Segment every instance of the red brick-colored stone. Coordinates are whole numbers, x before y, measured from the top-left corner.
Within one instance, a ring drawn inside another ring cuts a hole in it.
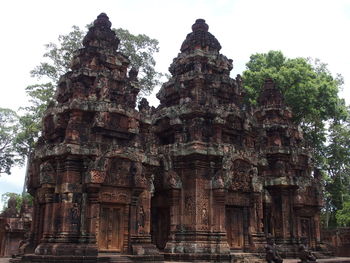
[[[282,245],[282,255],[296,256],[301,237],[306,236],[311,249],[317,249],[320,243],[319,216],[322,204],[320,179],[315,172],[313,177],[310,151],[305,147],[300,129],[293,123],[291,111],[284,102],[282,95],[269,78],[265,82],[256,107],[248,109],[244,104],[245,93],[241,77],[231,78],[232,61],[219,53],[221,46],[217,39],[208,32],[208,26],[202,18],[197,20],[181,46],[181,51],[170,66],[171,77],[156,94],[161,104],[155,109],[143,98],[139,104],[139,110],[135,109],[137,95],[140,89],[135,68],[128,71],[129,60],[116,50],[119,44],[106,14],[100,14],[83,41],[84,48],[78,50],[72,61],[72,70],[61,77],[56,94],[56,104],[51,106],[45,114],[43,136],[40,140],[31,159],[28,188],[35,198],[31,241],[35,249],[35,255],[27,256],[27,260],[40,263],[43,258],[56,260],[71,257],[71,262],[79,262],[85,257],[97,258],[102,252],[122,253],[137,262],[169,260],[193,260],[230,262],[246,251],[254,259],[253,253],[263,253],[267,235],[274,235],[277,245]]]

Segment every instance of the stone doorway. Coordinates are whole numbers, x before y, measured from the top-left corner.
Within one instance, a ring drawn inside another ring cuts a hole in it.
[[[238,250],[243,250],[244,246],[244,216],[243,207],[227,206],[226,209],[226,227],[228,243],[231,249]]]
[[[163,250],[165,247],[169,237],[170,227],[170,213],[169,208],[159,207],[157,208],[153,208],[152,211],[152,230],[151,228],[152,239],[153,243],[158,247],[156,248]]]
[[[310,248],[312,244],[311,243],[312,238],[311,229],[311,222],[310,218],[306,217],[301,217],[300,220],[300,229],[301,237],[306,237],[307,239],[308,245]]]
[[[100,216],[98,241],[99,251],[110,251],[121,252],[122,250],[124,238],[123,239],[124,234],[123,227],[123,210],[124,210],[122,206],[112,205],[101,205]]]

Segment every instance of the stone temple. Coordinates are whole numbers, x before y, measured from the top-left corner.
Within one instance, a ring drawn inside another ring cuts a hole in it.
[[[140,89],[136,69],[131,68],[128,58],[118,51],[119,40],[111,29],[111,23],[103,12],[97,18],[83,40],[84,47],[76,52],[71,64],[71,70],[61,77],[56,94],[56,102],[49,107],[43,119],[43,132],[30,161],[28,187],[35,200],[31,233],[22,257],[13,261],[26,262],[161,262],[165,261],[238,262],[258,262],[266,244],[266,237],[273,236],[285,256],[296,255],[301,238],[306,237],[310,248],[316,250],[320,248],[320,209],[322,201],[319,173],[313,171],[311,155],[304,142],[300,128],[292,122],[292,113],[285,103],[283,97],[270,78],[266,80],[256,106],[248,109],[243,103],[245,96],[241,77],[231,78],[232,61],[220,53],[221,45],[208,30],[208,26],[202,18],[197,20],[181,46],[181,51],[170,66],[171,79],[163,84],[157,96],[160,101],[158,108],[150,107],[146,100],[142,98],[136,110],[137,96]]]

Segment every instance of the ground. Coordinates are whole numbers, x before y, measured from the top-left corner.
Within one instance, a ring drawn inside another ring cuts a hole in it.
[[[317,262],[337,263],[340,262],[346,263],[350,263],[350,258],[340,257],[336,257],[338,258],[326,259],[319,259]],[[284,263],[296,263],[300,260],[296,259],[286,259],[285,258]],[[0,263],[9,263],[9,258],[4,258],[0,257]],[[179,263],[190,263],[188,262],[176,262]],[[170,262],[163,262],[166,263],[172,263]]]

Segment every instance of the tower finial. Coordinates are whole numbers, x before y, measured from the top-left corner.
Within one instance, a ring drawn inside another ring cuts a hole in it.
[[[94,22],[94,26],[97,26],[110,28],[111,26],[111,22],[109,21],[109,17],[105,14],[107,13],[101,13]]]
[[[204,19],[198,19],[194,22],[196,23],[192,25],[192,31],[194,32],[199,31],[203,31],[207,32],[209,28],[210,27],[206,24]]]
[[[110,22],[108,17],[105,13],[101,13],[94,22],[92,27],[90,27],[88,32],[86,36],[84,37],[83,41],[83,45],[86,47],[97,47],[116,50],[117,49],[120,42],[120,41],[116,36],[115,32],[111,29],[111,22]]]
[[[221,48],[221,46],[217,39],[209,32],[208,33],[209,26],[206,24],[204,19],[197,19],[193,25],[192,26],[192,32],[188,34],[180,49],[182,53],[183,52],[200,48],[204,50],[212,50],[219,51]]]

